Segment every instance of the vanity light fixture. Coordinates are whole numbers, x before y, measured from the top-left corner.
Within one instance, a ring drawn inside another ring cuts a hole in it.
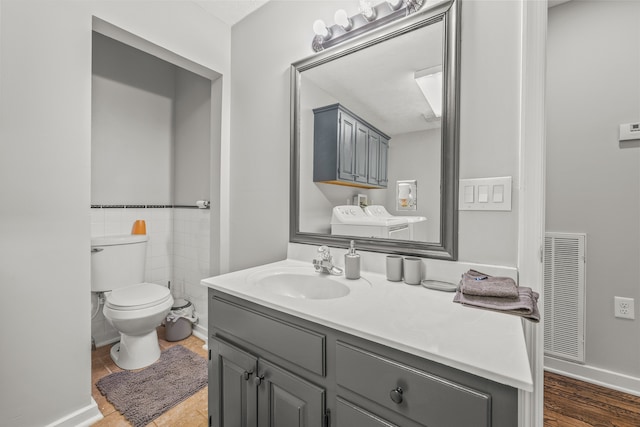
[[[375,20],[377,14],[372,2],[372,0],[360,0],[359,3],[359,8],[361,13],[367,21],[371,21]]]
[[[344,31],[348,31],[352,28],[353,24],[353,20],[352,19],[348,17],[347,13],[344,9],[340,9],[335,12],[334,19],[335,23],[344,29]]]
[[[430,106],[435,116],[440,118],[442,115],[442,93],[443,89],[442,82],[443,79],[442,66],[434,67],[422,70],[416,71],[414,75],[415,80],[420,89]]]
[[[387,0],[387,2],[390,8],[395,11],[403,5],[404,0]]]
[[[417,12],[427,0],[384,0],[380,3],[374,6],[373,0],[359,0],[360,13],[349,17],[344,9],[337,10],[334,16],[335,24],[329,27],[320,19],[316,20],[313,25],[315,36],[312,43],[312,47],[315,52],[318,52],[338,44],[351,38],[396,20]]]
[[[313,27],[314,32],[316,35],[316,37],[320,38],[323,40],[327,40],[331,37],[332,33],[331,29],[326,26],[323,20],[319,19],[314,22]]]

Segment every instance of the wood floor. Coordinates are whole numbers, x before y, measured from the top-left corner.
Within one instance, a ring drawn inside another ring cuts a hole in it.
[[[634,396],[617,391],[554,374],[549,372],[545,372],[544,383],[544,427],[640,427],[640,397]]]
[[[106,399],[99,391],[95,384],[102,377],[121,370],[111,359],[109,353],[111,345],[98,348],[92,352],[92,395],[104,417],[103,419],[92,425],[92,427],[130,427],[131,425]],[[147,426],[154,427],[208,427],[208,415],[207,386],[178,405],[170,409],[152,422]],[[164,339],[165,328],[160,326],[157,330],[161,350],[165,350],[175,345],[179,344],[204,357],[208,357],[207,351],[203,349],[204,341],[192,335],[184,340],[175,342],[169,342]]]

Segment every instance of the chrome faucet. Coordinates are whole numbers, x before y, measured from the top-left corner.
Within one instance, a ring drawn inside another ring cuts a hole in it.
[[[330,253],[330,249],[326,246],[322,246],[318,248],[318,256],[313,260],[313,264],[316,271],[320,273],[325,273],[333,275],[340,275],[344,272],[342,269],[333,265],[332,258],[333,258]]]

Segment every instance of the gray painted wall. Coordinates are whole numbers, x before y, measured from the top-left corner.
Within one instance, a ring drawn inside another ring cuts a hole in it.
[[[196,200],[210,200],[211,150],[211,81],[153,56],[94,32],[92,75],[92,204],[163,204],[194,205]]]
[[[460,135],[460,179],[469,178],[513,176],[512,212],[495,212],[459,211],[459,260],[510,266],[517,266],[519,170],[518,165],[520,131],[519,124],[520,101],[521,5],[517,2],[494,0],[462,1],[461,88]]]
[[[100,34],[94,33],[92,64],[92,83],[91,196],[93,204],[171,204],[173,200],[174,105],[176,68],[171,64]]]
[[[587,233],[586,310],[586,364],[619,373],[640,377],[640,324],[638,320],[633,321],[614,318],[613,305],[614,295],[636,299],[636,319],[640,313],[640,179],[640,146],[638,142],[618,143],[618,124],[636,122],[640,117],[640,26],[640,2],[606,1],[580,2],[574,1],[549,9],[547,100],[547,198],[546,227],[548,231]]]
[[[389,164],[388,173],[389,182],[387,190],[378,190],[383,194],[384,200],[378,200],[377,204],[384,204],[389,212],[394,215],[407,216],[422,216],[427,218],[428,233],[427,237],[429,242],[440,242],[440,200],[441,154],[441,130],[438,128],[426,131],[406,133],[394,136],[389,145]],[[417,209],[413,211],[397,211],[397,197],[396,184],[397,180],[417,180]]]
[[[186,70],[177,67],[176,72],[175,113],[175,143],[174,158],[175,172],[174,205],[194,205],[197,200],[210,200],[211,169],[213,166],[211,162],[211,80],[199,76]]]
[[[190,2],[34,1],[0,0],[0,76],[0,192],[2,199],[0,206],[0,277],[4,300],[19,302],[5,306],[5,319],[23,319],[28,306],[29,321],[3,322],[0,329],[3,344],[0,348],[0,412],[3,425],[35,426],[58,425],[80,425],[98,411],[91,401],[90,342],[90,246],[91,141],[91,16],[99,17],[226,76],[229,72],[229,27],[203,12],[202,8]],[[229,144],[226,121],[221,132],[223,144]],[[228,98],[223,101],[222,116],[228,118]]]
[[[353,14],[358,2],[307,1],[303,2],[272,0],[232,28],[232,55],[231,167],[230,269],[235,270],[285,258],[288,239],[289,209],[289,69],[291,63],[311,55],[312,23],[319,18],[331,23],[336,8],[343,7]],[[461,125],[460,176],[464,178],[495,176],[514,176],[513,212],[460,212],[459,260],[512,266],[517,262],[518,202],[518,154],[520,94],[520,58],[521,6],[516,2],[492,1],[468,1],[463,3],[462,14]]]

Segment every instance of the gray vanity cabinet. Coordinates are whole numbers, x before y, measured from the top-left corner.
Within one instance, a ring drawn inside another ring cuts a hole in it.
[[[209,306],[211,330],[217,330],[217,334],[211,334],[208,341],[210,350],[209,379],[209,403],[210,425],[217,427],[326,427],[326,398],[324,389],[306,380],[301,376],[270,361],[269,357],[279,360],[282,356],[299,364],[295,371],[308,375],[314,372],[324,374],[324,336],[242,307],[219,298],[211,298]]]
[[[314,163],[313,176],[314,182],[320,182],[369,188],[377,188],[386,187],[386,179],[380,180],[381,175],[387,176],[386,151],[384,164],[381,163],[381,142],[386,140],[388,148],[388,137],[378,130],[339,104],[334,104],[325,107],[314,109]]]
[[[325,404],[324,390],[283,369],[265,360],[259,358],[220,339],[213,337],[209,339],[211,355],[211,376],[209,385],[214,407],[210,409],[212,426],[263,427],[277,427],[281,426],[302,427],[323,427]]]
[[[215,402],[216,409],[211,411],[211,401],[209,405],[211,414],[215,414],[215,420],[209,425],[222,426],[257,427],[257,395],[254,380],[254,375],[258,368],[258,358],[219,339],[210,338],[208,342],[210,354],[209,373],[209,386],[210,400]]]
[[[460,426],[489,427],[490,421],[491,395],[473,389],[371,352],[340,341],[336,344],[337,370],[336,378],[339,385],[406,417],[429,426]]]
[[[209,332],[210,360],[209,400],[210,424],[217,427],[511,427],[518,425],[518,394],[516,389],[412,355],[232,296],[210,288],[209,293]]]
[[[258,427],[324,427],[325,421],[325,390],[265,360],[260,360],[258,374],[261,376],[257,380],[260,384],[258,388]]]

